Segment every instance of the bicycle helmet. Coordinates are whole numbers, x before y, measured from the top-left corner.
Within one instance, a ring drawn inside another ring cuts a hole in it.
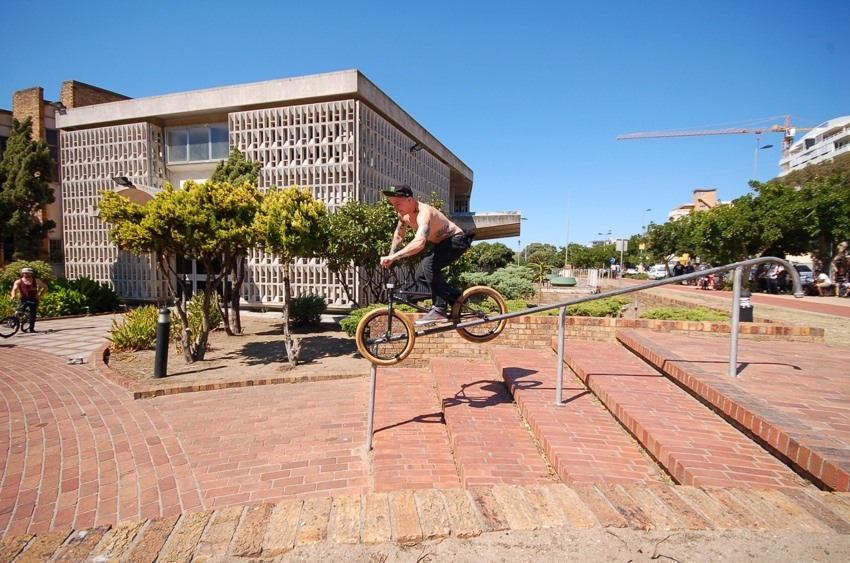
[[[22,275],[24,273],[34,273],[32,268],[24,267],[21,271]]]

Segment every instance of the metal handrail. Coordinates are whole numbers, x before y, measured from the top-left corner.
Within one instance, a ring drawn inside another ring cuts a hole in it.
[[[737,357],[740,311],[740,304],[743,267],[766,263],[780,263],[791,276],[796,298],[802,298],[804,294],[799,274],[790,262],[783,259],[772,257],[759,257],[727,265],[654,281],[636,286],[609,291],[594,295],[523,310],[522,315],[556,308],[560,308],[559,317],[558,367],[555,404],[563,404],[562,395],[566,306],[650,289],[661,286],[734,270],[733,285],[732,315],[730,337],[729,375],[733,378],[738,377],[737,368]],[[512,317],[518,315],[511,312]]]
[[[477,320],[427,329],[415,332],[416,336],[447,331],[497,320],[513,318],[557,308],[559,308],[559,333],[557,379],[555,401],[555,405],[563,405],[562,397],[563,381],[565,326],[566,308],[569,306],[655,288],[661,286],[734,270],[729,372],[730,377],[737,378],[737,360],[738,330],[743,267],[765,263],[777,263],[783,265],[792,278],[795,298],[800,298],[804,296],[799,274],[790,262],[783,259],[772,257],[759,257],[731,264],[682,275],[649,282],[641,285],[618,289],[555,303],[534,307]],[[371,363],[370,390],[368,413],[366,451],[371,451],[377,369],[376,364]]]

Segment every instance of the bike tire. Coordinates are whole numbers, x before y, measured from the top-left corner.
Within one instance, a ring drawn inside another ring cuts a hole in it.
[[[412,350],[415,342],[415,331],[412,321],[403,313],[393,310],[391,318],[387,309],[376,309],[366,314],[358,324],[355,335],[357,347],[361,354],[373,364],[384,366],[394,365],[406,359]]]
[[[492,288],[485,286],[475,286],[464,291],[460,299],[453,304],[452,315],[455,322],[462,323],[480,319],[487,319],[491,317],[506,314],[507,308],[504,299],[499,292]],[[497,337],[503,331],[508,319],[498,319],[471,326],[457,328],[456,330],[460,336],[466,340],[477,343],[487,342]]]
[[[21,326],[17,317],[15,316],[7,316],[0,319],[0,337],[7,338],[11,337],[18,331]]]

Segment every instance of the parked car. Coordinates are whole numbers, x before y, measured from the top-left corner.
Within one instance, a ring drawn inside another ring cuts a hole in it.
[[[665,265],[654,265],[646,270],[646,272],[649,278],[654,280],[666,278],[668,274]]]
[[[797,271],[800,277],[801,284],[803,287],[803,291],[808,294],[812,287],[814,279],[812,270],[808,265],[802,264],[792,264]]]

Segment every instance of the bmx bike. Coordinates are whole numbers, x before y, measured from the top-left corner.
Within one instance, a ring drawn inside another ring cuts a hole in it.
[[[396,364],[404,360],[413,350],[416,336],[455,329],[460,336],[470,342],[481,343],[489,341],[497,337],[505,327],[507,320],[499,317],[507,312],[505,301],[499,292],[487,286],[475,286],[464,290],[452,305],[448,324],[427,325],[417,332],[411,319],[407,314],[395,308],[395,303],[408,305],[425,314],[429,310],[419,305],[417,301],[430,298],[430,293],[396,289],[391,283],[386,285],[388,292],[388,303],[386,308],[381,308],[368,312],[358,324],[355,335],[357,347],[361,354],[373,364],[387,366]]]
[[[23,332],[27,332],[27,328],[30,324],[30,318],[31,314],[27,306],[32,305],[32,302],[25,302],[17,307],[12,315],[4,317],[0,321],[0,337],[7,338],[12,336],[17,333],[19,329]]]

